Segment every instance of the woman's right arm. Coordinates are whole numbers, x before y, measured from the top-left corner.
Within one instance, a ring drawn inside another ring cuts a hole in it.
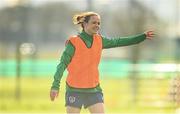
[[[57,69],[54,76],[54,80],[52,84],[52,86],[50,92],[50,97],[51,101],[55,101],[53,100],[58,96],[59,92],[60,85],[60,81],[63,75],[63,73],[67,67],[69,63],[70,63],[75,51],[75,49],[73,45],[72,46],[71,42],[68,42],[66,46],[65,51],[64,51],[62,56],[61,57],[60,62],[57,66]]]

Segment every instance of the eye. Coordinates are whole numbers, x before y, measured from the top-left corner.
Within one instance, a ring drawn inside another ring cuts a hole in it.
[[[93,22],[93,24],[96,24],[96,22]]]
[[[97,24],[100,25],[100,22],[93,22],[93,24]]]

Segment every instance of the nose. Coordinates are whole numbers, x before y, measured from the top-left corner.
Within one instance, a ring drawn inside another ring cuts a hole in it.
[[[98,29],[100,28],[99,25],[96,25],[95,28]]]
[[[99,28],[101,26],[98,24],[94,25]]]

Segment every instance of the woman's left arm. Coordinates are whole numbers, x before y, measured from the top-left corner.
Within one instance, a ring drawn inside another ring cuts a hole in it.
[[[130,45],[137,44],[145,40],[146,39],[152,39],[154,36],[154,32],[152,31],[147,31],[141,34],[136,35],[127,37],[121,37],[117,38],[109,39],[105,37],[102,37],[103,49],[113,48],[115,47],[126,46]]]

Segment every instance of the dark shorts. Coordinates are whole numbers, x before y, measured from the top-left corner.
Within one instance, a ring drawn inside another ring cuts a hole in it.
[[[102,92],[90,93],[73,92],[66,92],[65,98],[65,102],[66,102],[65,106],[69,106],[78,108],[82,109],[81,108],[83,105],[85,109],[86,108],[97,103],[102,103],[104,102],[103,98],[103,94]]]

